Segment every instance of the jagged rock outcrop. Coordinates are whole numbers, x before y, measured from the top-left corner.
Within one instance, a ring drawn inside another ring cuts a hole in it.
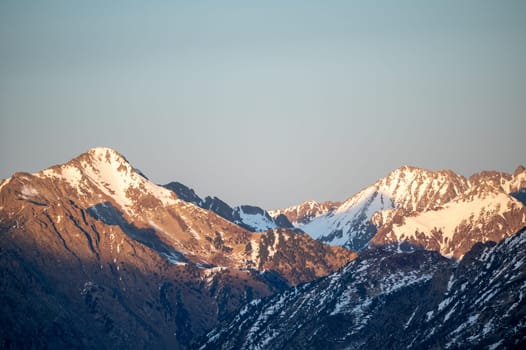
[[[274,219],[276,223],[279,227],[293,229],[294,227],[292,223],[289,220],[284,214],[278,214]]]
[[[172,191],[176,194],[178,198],[184,201],[194,204],[198,206],[202,206],[203,200],[196,194],[194,190],[181,183],[177,182],[170,182],[170,183],[163,185],[163,187]]]

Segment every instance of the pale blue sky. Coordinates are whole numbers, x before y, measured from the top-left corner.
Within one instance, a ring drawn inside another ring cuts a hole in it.
[[[307,199],[342,200],[403,164],[435,169],[448,168],[466,175],[488,168],[510,172],[520,163],[526,163],[526,1],[160,1],[0,1],[0,178],[6,178],[16,171],[34,171],[68,160],[90,148],[103,145],[117,149],[158,184],[178,180],[194,188],[200,195],[215,194],[233,204],[252,203],[270,208],[292,205]]]

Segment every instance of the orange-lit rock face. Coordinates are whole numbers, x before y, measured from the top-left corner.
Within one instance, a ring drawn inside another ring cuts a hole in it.
[[[236,312],[241,306],[254,299],[270,295],[289,286],[331,273],[355,257],[354,252],[324,245],[307,236],[283,229],[261,233],[249,232],[209,211],[177,199],[174,193],[152,183],[135,171],[121,155],[111,149],[94,149],[67,163],[35,174],[18,173],[0,183],[0,261],[2,268],[1,296],[10,301],[2,306],[2,329],[13,330],[1,337],[15,346],[65,347],[180,347]]]

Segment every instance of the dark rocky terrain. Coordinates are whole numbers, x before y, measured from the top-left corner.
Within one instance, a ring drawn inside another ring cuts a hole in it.
[[[522,349],[526,344],[526,228],[500,243],[476,244],[460,262],[447,259],[432,251],[417,251],[402,253],[376,249],[366,251],[340,271],[316,281],[301,285],[271,297],[252,302],[241,310],[235,318],[210,332],[196,348],[205,349],[442,349]]]

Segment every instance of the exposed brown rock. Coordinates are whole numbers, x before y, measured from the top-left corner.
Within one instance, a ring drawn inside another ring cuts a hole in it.
[[[323,245],[307,236],[286,229],[275,233],[283,240],[269,245],[269,238],[274,232],[258,234],[243,229],[206,210],[179,200],[168,191],[164,192],[135,171],[119,154],[111,150],[88,152],[68,163],[36,174],[18,173],[1,183],[0,194],[0,294],[4,299],[0,311],[0,348],[185,348],[192,340],[231,315],[250,300],[267,296],[294,284],[308,281],[336,270],[355,257],[353,252]],[[96,168],[106,164],[111,168]]]

